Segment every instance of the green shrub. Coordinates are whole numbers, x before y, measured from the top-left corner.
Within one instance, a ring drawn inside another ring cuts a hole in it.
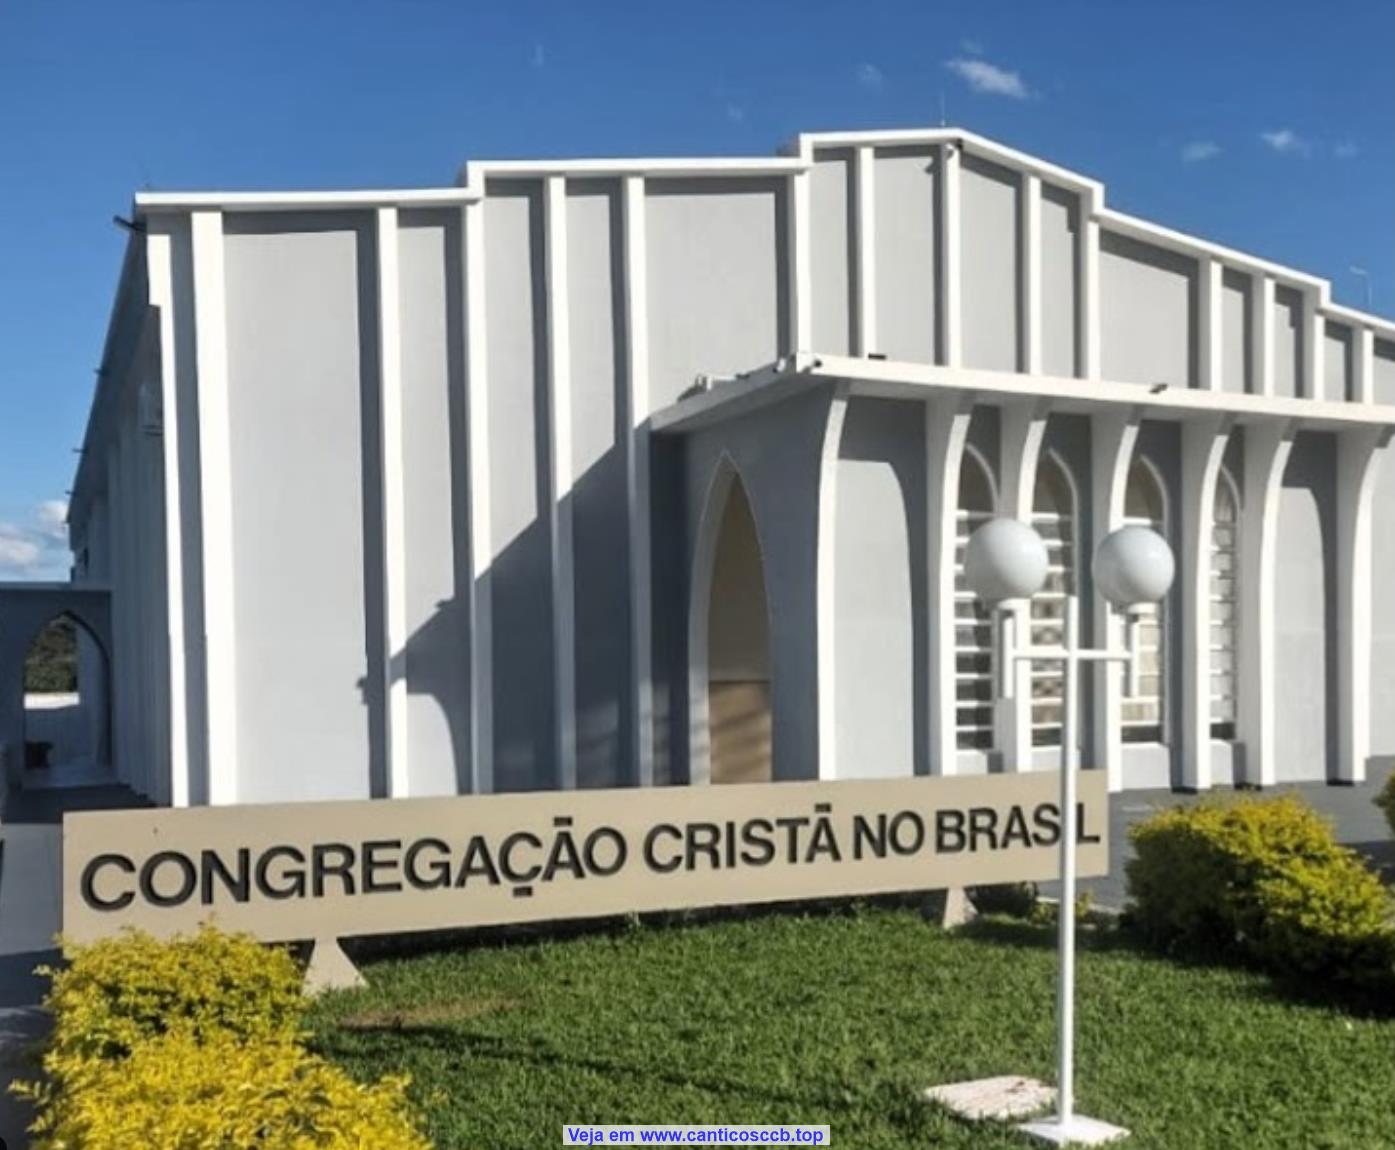
[[[189,1032],[196,1040],[222,1032],[241,1039],[292,1037],[298,1031],[305,1006],[298,966],[285,950],[263,946],[250,936],[227,934],[205,925],[194,935],[161,941],[136,930],[85,946],[69,947],[70,966],[60,970],[40,969],[53,977],[46,1004],[54,1015],[52,1046],[64,1056],[119,1058],[129,1053],[142,1040],[171,1032]]]
[[[975,909],[981,914],[992,914],[1027,920],[1031,920],[1037,915],[1039,898],[1037,884],[1029,882],[1021,882],[971,887],[967,893]]]
[[[1151,943],[1170,952],[1253,961],[1288,977],[1332,978],[1366,986],[1390,977],[1395,944],[1389,895],[1356,854],[1335,842],[1330,825],[1295,797],[1249,799],[1166,810],[1130,830],[1135,856],[1127,865],[1130,924]]]
[[[1387,778],[1385,783],[1377,794],[1374,800],[1375,805],[1380,808],[1393,834],[1395,834],[1395,772],[1392,772]]]
[[[188,1030],[142,1041],[122,1060],[93,1059],[51,1051],[44,1061],[50,1084],[21,1090],[40,1105],[40,1117],[32,1128],[34,1150],[129,1150],[133,1147],[157,1147],[163,1150],[392,1150],[429,1150],[429,1145],[415,1129],[405,1100],[405,1078],[388,1078],[366,1087],[294,1042],[262,1039],[245,1043],[226,1033],[208,1033],[201,1042]]]

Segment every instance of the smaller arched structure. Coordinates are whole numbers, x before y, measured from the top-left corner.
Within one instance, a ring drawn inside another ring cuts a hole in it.
[[[723,455],[714,471],[696,543],[688,618],[691,782],[705,783],[769,781],[772,777],[771,656],[769,614],[764,559],[750,497],[730,455]]]
[[[1168,741],[1170,704],[1168,686],[1171,658],[1169,639],[1168,603],[1166,599],[1156,604],[1147,604],[1137,609],[1140,666],[1137,694],[1123,700],[1123,738],[1125,742],[1163,743]],[[1171,542],[1171,520],[1166,483],[1158,467],[1146,456],[1138,454],[1132,463],[1126,484],[1124,524],[1148,527]]]
[[[112,641],[109,592],[105,587],[58,583],[0,584],[0,759],[4,767],[4,784],[7,791],[21,781],[24,764],[25,721],[24,698],[24,665],[31,647],[42,630],[55,618],[68,617],[91,637],[109,668],[111,663]],[[104,713],[101,729],[110,732],[109,692],[104,692],[109,698],[102,701]],[[100,741],[111,744],[108,733]]]

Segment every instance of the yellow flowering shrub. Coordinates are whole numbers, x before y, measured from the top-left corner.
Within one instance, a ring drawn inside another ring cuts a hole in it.
[[[141,932],[127,931],[119,937],[69,949],[70,965],[60,970],[41,969],[53,979],[46,1004],[54,1015],[53,1049],[64,1055],[111,1058],[127,1054],[141,1040],[174,1031],[188,1031],[197,1038],[223,1032],[245,1039],[292,1036],[299,1028],[305,1005],[301,990],[302,975],[292,957],[284,949],[265,947],[248,935],[227,934],[205,925],[194,935],[161,941]]]
[[[1391,898],[1356,853],[1336,842],[1330,824],[1294,796],[1207,803],[1164,810],[1130,830],[1135,856],[1127,865],[1130,923],[1150,941],[1166,950],[1194,955],[1245,958],[1289,976],[1329,978],[1367,985],[1389,978],[1395,953]]]
[[[24,1089],[40,1105],[40,1117],[32,1129],[34,1150],[129,1150],[133,1147],[188,1150],[430,1150],[428,1142],[415,1130],[405,1099],[405,1078],[387,1078],[374,1085],[364,1086],[294,1042],[271,1040],[241,1041],[227,1034],[208,1034],[201,1040],[184,1030],[139,1043],[120,1061],[50,1053],[45,1062],[49,1085]]]
[[[1392,772],[1388,777],[1373,801],[1381,810],[1393,834],[1395,834],[1395,772]]]

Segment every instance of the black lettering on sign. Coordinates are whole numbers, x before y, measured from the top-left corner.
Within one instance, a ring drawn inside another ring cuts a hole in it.
[[[1101,835],[1088,833],[1086,821],[1086,807],[1084,803],[1077,803],[1077,844],[1099,844],[1102,840]]]
[[[740,858],[743,864],[754,866],[766,866],[775,859],[776,847],[774,840],[774,824],[763,818],[753,818],[741,826],[741,839],[743,846]]]
[[[450,884],[449,846],[438,838],[425,838],[414,841],[404,856],[403,869],[406,881],[413,889],[422,890],[440,889]],[[419,864],[420,855],[427,850],[435,851],[437,857],[428,861],[423,869]]]
[[[853,828],[854,836],[853,857],[860,860],[865,856],[865,851],[870,851],[873,856],[879,859],[885,858],[887,849],[887,816],[883,813],[877,816],[875,827],[862,815],[854,815]]]
[[[353,848],[343,843],[326,843],[313,845],[311,857],[312,891],[315,898],[324,898],[326,878],[338,878],[342,885],[342,894],[352,897],[357,891],[353,872],[356,856]]]
[[[682,853],[660,860],[656,852],[661,837],[676,840],[681,843],[683,836],[681,831],[675,826],[666,822],[653,826],[645,838],[643,848],[645,862],[649,869],[660,874],[670,873],[683,865]]]
[[[997,812],[991,807],[972,807],[969,812],[969,851],[975,854],[980,848],[980,840],[986,840],[986,850],[994,851],[998,849],[997,828]]]
[[[961,853],[967,847],[967,837],[964,830],[965,816],[963,811],[955,809],[941,809],[936,812],[936,852],[943,854]]]
[[[271,900],[304,899],[306,892],[305,856],[297,847],[280,844],[269,849],[261,855],[257,863],[255,879],[257,888],[262,895]],[[272,870],[273,865],[283,859],[293,864],[273,875]]]
[[[1041,803],[1033,811],[1033,822],[1037,830],[1033,837],[1034,844],[1039,847],[1055,846],[1061,838],[1060,809],[1055,803]]]
[[[214,882],[215,878],[232,897],[234,902],[245,903],[249,901],[251,880],[250,852],[248,848],[238,848],[235,873],[230,871],[221,857],[214,851],[203,851],[201,858],[200,874],[201,902],[207,906],[214,904]]]
[[[372,840],[362,844],[363,870],[363,886],[366,894],[400,892],[404,888],[400,879],[379,878],[381,872],[393,873],[400,867],[400,859],[396,857],[381,857],[388,852],[400,852],[402,844],[400,840]]]
[[[103,868],[112,867],[126,875],[134,875],[138,869],[131,859],[121,854],[108,853],[97,855],[88,862],[83,871],[80,884],[83,901],[92,909],[100,911],[115,911],[125,909],[134,901],[135,895],[133,891],[124,891],[111,898],[101,898],[96,891],[96,875]]]
[[[151,856],[141,868],[139,882],[141,894],[144,900],[152,905],[163,908],[177,906],[188,900],[193,894],[197,886],[198,878],[195,864],[186,856],[176,851],[161,851]],[[167,873],[170,868],[167,864],[171,864],[178,875],[178,885],[170,892],[162,893],[156,885],[155,876],[163,868]]]

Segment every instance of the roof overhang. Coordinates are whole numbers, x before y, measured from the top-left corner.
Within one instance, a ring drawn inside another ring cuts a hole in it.
[[[1231,417],[1239,425],[1292,421],[1298,429],[1336,431],[1363,428],[1395,429],[1395,405],[1252,395],[1187,388],[938,366],[884,359],[800,353],[689,394],[652,416],[651,428],[658,433],[687,433],[740,416],[790,397],[822,382],[842,381],[853,396],[926,400],[949,393],[970,394],[975,402],[993,405],[1048,399],[1052,413],[1096,413],[1112,409],[1133,412],[1141,418],[1180,421],[1207,416]]]

